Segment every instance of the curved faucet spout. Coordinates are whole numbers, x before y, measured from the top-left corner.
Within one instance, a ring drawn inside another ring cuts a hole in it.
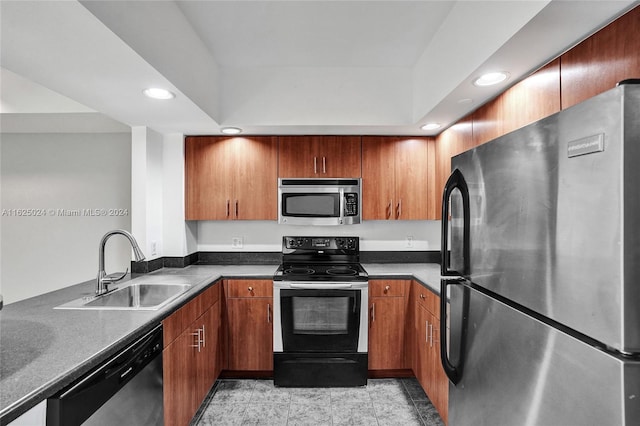
[[[145,257],[133,235],[127,231],[118,229],[107,232],[102,238],[99,245],[99,267],[97,279],[96,295],[101,295],[108,292],[108,284],[118,281],[126,276],[127,272],[117,277],[108,277],[105,271],[105,248],[107,240],[114,235],[123,235],[128,239],[132,247],[136,263],[145,259]]]

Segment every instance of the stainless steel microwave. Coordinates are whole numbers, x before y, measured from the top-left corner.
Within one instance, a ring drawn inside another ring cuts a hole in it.
[[[278,178],[278,223],[296,225],[339,225],[358,224],[361,220],[361,179],[357,178],[351,179],[328,179],[324,178],[306,179],[300,179]]]

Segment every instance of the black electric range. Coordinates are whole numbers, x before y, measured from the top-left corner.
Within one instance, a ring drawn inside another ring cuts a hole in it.
[[[273,313],[274,385],[289,387],[337,387],[366,385],[368,372],[368,274],[359,262],[359,237],[336,237],[284,236],[282,244],[282,263],[274,275]]]

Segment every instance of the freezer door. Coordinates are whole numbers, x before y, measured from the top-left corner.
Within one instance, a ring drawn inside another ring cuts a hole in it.
[[[584,426],[619,425],[636,425],[640,416],[640,362],[625,362],[593,347],[465,285],[449,285],[451,330],[449,352],[454,364],[464,363],[464,368],[457,385],[450,383],[449,396],[449,426],[542,425]],[[461,333],[466,327],[466,336],[462,340]],[[463,356],[455,353],[463,347]],[[467,296],[466,309],[462,306]]]
[[[467,183],[469,194],[470,269],[467,277],[473,282],[624,353],[640,353],[640,286],[638,282],[640,271],[640,176],[640,86],[622,86],[457,156],[452,161],[452,168],[460,171]],[[451,264],[461,263],[458,246],[463,234],[463,204],[451,200]]]

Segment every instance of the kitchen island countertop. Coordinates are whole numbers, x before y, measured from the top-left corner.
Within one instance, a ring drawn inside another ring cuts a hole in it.
[[[127,279],[134,280],[156,277],[161,281],[167,277],[191,285],[191,289],[167,305],[157,311],[87,310],[62,310],[53,308],[77,298],[93,294],[96,282],[92,280],[4,306],[0,314],[0,424],[6,424],[65,387],[137,339],[213,283],[223,278],[271,279],[278,265],[192,265],[184,268],[164,268],[149,274],[139,274]],[[363,264],[371,279],[416,279],[437,294],[439,286],[439,264],[408,263],[404,264]]]

